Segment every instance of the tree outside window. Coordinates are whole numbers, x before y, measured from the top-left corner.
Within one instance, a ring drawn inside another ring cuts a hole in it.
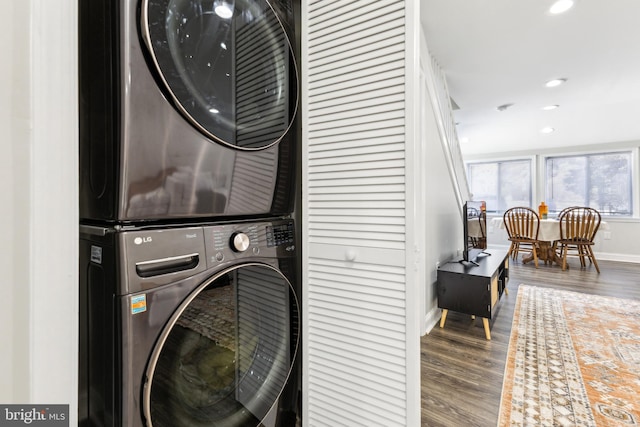
[[[632,157],[631,152],[617,152],[574,156],[546,157],[546,190],[545,199],[551,213],[556,213],[566,207],[573,206],[587,206],[597,209],[602,215],[632,216]]]

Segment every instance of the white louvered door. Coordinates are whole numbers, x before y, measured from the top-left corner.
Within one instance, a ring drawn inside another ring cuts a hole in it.
[[[417,2],[381,0],[338,1],[314,0],[303,3],[302,21],[303,201],[303,257],[303,422],[304,426],[405,426],[419,424],[419,336],[417,300],[419,293],[412,282],[415,276],[414,253],[419,247],[410,230],[417,214],[414,201],[412,142],[415,100],[410,98],[413,72],[407,73],[408,63],[415,64],[415,76],[419,74],[418,55],[413,55],[417,37],[406,32],[419,32],[414,16]]]

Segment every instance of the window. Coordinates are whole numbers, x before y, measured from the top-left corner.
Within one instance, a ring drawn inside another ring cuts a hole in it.
[[[513,206],[532,206],[532,186],[531,159],[481,163],[470,163],[467,167],[467,173],[470,189],[474,200],[484,200],[487,204],[487,212],[502,212]]]
[[[546,187],[545,200],[549,208],[549,212],[558,212],[565,207],[572,206],[588,206],[599,210],[602,215],[632,216],[632,152],[616,152],[574,156],[550,157],[546,158]]]

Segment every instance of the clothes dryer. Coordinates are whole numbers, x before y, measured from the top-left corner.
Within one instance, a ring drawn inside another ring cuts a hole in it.
[[[295,262],[294,229],[291,219],[165,228],[112,229],[81,226],[80,359],[79,426],[226,426],[294,426],[297,420],[300,371],[298,351],[300,315],[294,276]]]
[[[298,77],[294,52],[294,14],[290,0],[79,0],[80,113],[80,217],[84,222],[107,221],[115,223],[164,222],[198,218],[218,220],[285,215],[292,212],[298,143],[294,124],[298,103]]]

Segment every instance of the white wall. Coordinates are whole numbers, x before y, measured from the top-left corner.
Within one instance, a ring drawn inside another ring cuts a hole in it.
[[[1,212],[3,244],[0,255],[3,273],[0,308],[0,402],[22,404],[70,404],[70,425],[77,424],[77,278],[77,178],[77,9],[75,0],[26,0],[18,2],[3,0],[1,5],[6,18],[0,31],[0,54],[4,60],[0,71],[0,137],[5,155],[1,157],[3,208]]]
[[[442,264],[448,261],[458,259],[463,240],[463,225],[459,206],[455,197],[436,128],[436,124],[432,114],[424,117],[426,130],[425,136],[427,144],[427,155],[423,158],[425,171],[429,171],[424,192],[427,202],[427,211],[425,219],[425,230],[426,240],[425,263],[428,272],[426,281],[424,323],[425,332],[429,332],[441,315],[437,305],[437,294],[436,290],[437,272],[437,264]]]
[[[422,333],[428,333],[439,319],[441,310],[437,307],[437,266],[451,260],[457,260],[463,245],[463,232],[461,208],[456,196],[454,179],[448,168],[448,162],[441,139],[441,133],[446,133],[446,129],[439,129],[438,121],[445,118],[438,118],[430,98],[436,95],[429,92],[428,75],[431,69],[431,60],[424,32],[420,31],[420,48],[421,76],[421,135],[422,155],[420,159],[424,181],[422,192],[426,208],[422,231],[425,235],[424,265],[426,270],[424,288],[422,296]]]
[[[0,366],[4,367],[0,375],[0,402],[8,402],[13,395],[14,381],[14,351],[16,347],[23,348],[23,344],[15,343],[13,337],[14,323],[13,319],[14,315],[13,306],[16,296],[14,281],[15,273],[14,256],[17,255],[14,241],[15,211],[19,209],[20,201],[16,200],[18,195],[14,183],[14,163],[19,160],[11,142],[18,134],[17,112],[20,108],[12,89],[20,87],[20,81],[14,79],[16,73],[14,69],[18,68],[13,51],[15,26],[24,23],[25,6],[23,2],[2,1],[2,8],[7,18],[0,31],[0,55],[5,58],[10,58],[0,69],[0,140],[3,154],[0,158],[0,183],[4,200],[3,207],[0,211],[0,223],[8,225],[0,228],[1,238],[3,242],[0,259],[0,267],[4,276],[2,283],[2,298],[0,298],[0,340],[3,344],[0,348]],[[24,50],[24,45],[19,48]]]

